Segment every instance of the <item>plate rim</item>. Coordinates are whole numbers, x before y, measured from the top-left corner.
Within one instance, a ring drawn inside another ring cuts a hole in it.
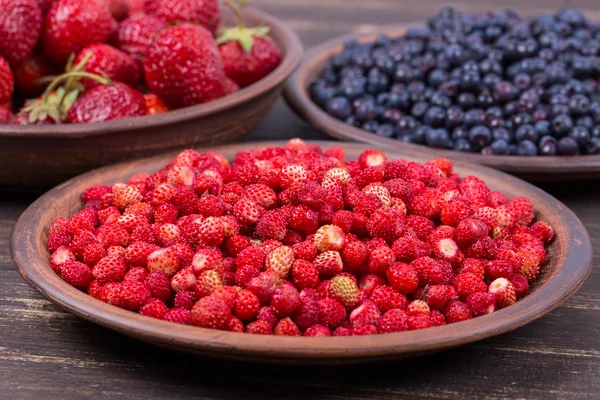
[[[91,322],[148,342],[216,358],[282,364],[295,363],[304,364],[346,362],[369,362],[387,358],[396,358],[445,349],[487,338],[516,329],[550,312],[578,290],[592,270],[592,250],[590,238],[583,224],[572,211],[551,195],[522,180],[484,166],[458,161],[454,166],[485,174],[512,185],[518,184],[542,199],[553,209],[558,210],[566,228],[555,240],[561,240],[566,251],[558,256],[562,267],[541,286],[514,305],[491,314],[463,322],[425,330],[371,336],[314,338],[253,335],[180,325],[158,320],[112,306],[70,286],[52,271],[48,263],[36,250],[45,247],[45,238],[35,237],[36,228],[42,232],[48,227],[40,227],[37,223],[49,200],[58,195],[78,198],[80,194],[68,192],[77,184],[97,184],[101,181],[106,182],[113,172],[126,167],[133,173],[132,166],[149,166],[154,163],[166,161],[178,152],[169,152],[157,156],[100,168],[72,178],[41,196],[24,211],[13,228],[10,240],[12,258],[20,274],[29,284],[46,298],[70,312]],[[346,146],[357,150],[367,148],[364,143],[309,142],[325,147]],[[285,141],[243,143],[244,148],[283,145]],[[197,149],[223,152],[240,150],[239,144]],[[387,151],[393,157],[424,157],[421,152]],[[552,300],[540,303],[544,298]]]
[[[381,137],[345,123],[329,115],[312,101],[307,91],[309,77],[333,54],[342,49],[344,41],[350,39],[357,39],[361,42],[370,41],[380,34],[397,35],[403,34],[411,26],[423,25],[423,23],[404,23],[393,25],[385,25],[363,33],[349,33],[332,38],[308,49],[305,53],[299,66],[293,74],[289,77],[284,85],[283,95],[288,105],[302,118],[315,128],[336,139],[347,141],[355,141],[377,146],[389,146],[396,150],[409,149],[455,160],[461,160],[493,167],[514,174],[526,175],[532,179],[549,180],[559,180],[564,178],[554,178],[553,174],[568,175],[573,178],[576,173],[579,178],[600,176],[600,155],[552,156],[506,156],[494,155],[486,156],[476,153],[465,153],[447,149],[438,149],[422,145],[401,142],[395,139]]]

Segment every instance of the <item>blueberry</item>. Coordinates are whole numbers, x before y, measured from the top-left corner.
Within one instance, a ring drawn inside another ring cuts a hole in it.
[[[388,122],[394,125],[395,126],[397,126],[400,121],[402,117],[402,113],[398,110],[389,108],[391,109],[385,109],[382,118],[383,121]]]
[[[430,106],[427,102],[421,101],[423,102],[418,102],[414,104],[411,110],[410,114],[414,117],[419,119],[423,117]]]
[[[577,126],[582,126],[588,129],[589,130],[593,128],[594,124],[594,123],[593,119],[589,116],[584,116],[576,119],[575,124]]]
[[[513,99],[516,93],[516,88],[509,82],[505,81],[501,81],[496,83],[493,89],[493,95],[495,100],[501,103],[506,103]]]
[[[591,136],[594,137],[600,138],[600,125],[595,125],[591,130]]]
[[[426,134],[425,138],[427,145],[434,147],[441,148],[448,148],[449,144],[449,137],[448,132],[444,129],[430,129]]]
[[[514,85],[520,90],[524,90],[530,87],[531,85],[531,76],[528,74],[524,73],[520,73],[515,76],[513,80]]]
[[[448,80],[448,74],[445,70],[439,69],[435,69],[429,73],[428,82],[429,86],[434,87],[438,87]]]
[[[515,137],[518,143],[526,140],[532,142],[537,143],[538,139],[539,139],[539,135],[536,129],[531,124],[525,124],[518,127],[515,133]]]
[[[534,126],[537,133],[541,136],[549,135],[551,130],[551,123],[546,120],[540,120],[542,121],[537,121]]]
[[[568,136],[576,140],[579,145],[583,147],[587,144],[590,139],[590,135],[588,129],[582,126],[576,126],[569,132]]]
[[[395,127],[390,124],[381,124],[377,129],[375,133],[379,136],[386,137],[390,138],[394,136],[395,132]]]
[[[468,138],[471,143],[477,148],[482,148],[490,144],[492,140],[492,133],[490,129],[482,125],[478,125],[471,128],[469,132]]]
[[[389,77],[376,68],[370,69],[367,79],[367,84],[366,88],[369,93],[376,94],[384,92],[388,89],[389,85]]]
[[[594,137],[590,139],[590,140],[585,146],[585,153],[588,154],[600,154],[600,138]]]
[[[334,87],[327,84],[323,81],[318,81],[311,85],[310,92],[312,100],[320,106],[324,107],[330,99],[334,97],[336,91]]]
[[[454,106],[447,109],[446,116],[446,127],[450,129],[454,128],[462,124],[464,119],[464,113],[461,108]]]
[[[473,150],[471,145],[469,141],[461,138],[455,141],[453,148],[455,150],[463,152],[472,152]]]
[[[394,81],[397,82],[407,83],[411,82],[414,78],[414,73],[412,68],[407,64],[398,64],[394,73]]]
[[[401,132],[410,131],[414,129],[417,125],[417,122],[413,117],[405,115],[400,120],[398,124],[398,128]]]
[[[437,91],[435,92],[434,92],[430,99],[431,104],[437,106],[439,106],[445,109],[449,108],[452,104],[452,100],[446,95],[442,92],[441,91]]]
[[[457,44],[453,44],[446,47],[444,53],[446,58],[452,65],[457,66],[461,65],[465,60],[465,52],[462,46]]]
[[[469,134],[469,129],[465,126],[461,126],[454,128],[452,132],[451,138],[455,141],[459,139],[467,139]]]
[[[503,155],[507,154],[509,145],[509,141],[502,139],[497,139],[499,140],[494,140],[489,147],[489,150],[490,148],[492,154],[497,155]]]
[[[492,131],[493,140],[503,140],[510,143],[512,139],[512,137],[511,132],[504,128],[497,128]]]
[[[354,110],[354,114],[357,120],[364,122],[365,121],[375,118],[375,106],[372,102],[362,99],[358,99],[353,102]]]
[[[350,103],[347,98],[341,97],[334,97],[328,101],[326,105],[326,109],[328,113],[336,118],[343,120],[350,116],[352,111],[352,107]]]
[[[473,127],[471,126],[482,125],[485,121],[486,117],[484,111],[480,109],[472,109],[468,111],[467,111],[464,116],[464,123],[468,126]]]
[[[440,91],[448,96],[454,96],[458,93],[460,85],[460,82],[456,79],[450,79],[440,85],[439,88]]]
[[[557,146],[557,153],[560,155],[575,155],[579,153],[578,144],[576,140],[570,137],[563,137],[558,141]]]
[[[538,153],[536,144],[533,142],[528,140],[524,140],[518,144],[518,148],[517,149],[518,155],[525,156],[536,156]]]
[[[417,127],[414,131],[414,136],[413,134],[412,142],[418,144],[425,144],[427,135],[428,133],[432,128],[429,127],[425,125],[422,125]]]
[[[587,96],[580,94],[576,94],[571,97],[569,103],[569,107],[572,114],[576,116],[583,116],[589,112],[590,102]]]
[[[375,65],[378,69],[384,73],[389,76],[389,75],[393,74],[395,70],[396,64],[393,59],[386,55],[387,56],[381,56],[375,59]]]
[[[573,121],[569,116],[564,114],[560,114],[555,117],[552,121],[552,132],[555,137],[560,138],[567,135],[573,127]],[[559,152],[560,154],[560,149]]]
[[[476,96],[471,93],[460,93],[457,98],[457,104],[465,110],[468,110],[474,107],[476,102]]]
[[[537,93],[534,89],[529,89],[522,93],[519,99],[519,105],[520,111],[527,112],[532,112],[537,106],[540,102],[540,99]]]
[[[543,156],[553,156],[557,154],[557,142],[555,141],[540,141],[539,145],[538,146],[538,153]]]
[[[471,91],[475,89],[480,83],[481,78],[477,71],[467,70],[462,73],[459,79],[461,89],[467,91]]]
[[[374,120],[368,120],[370,121],[366,121],[362,126],[362,130],[363,129],[372,133],[376,133],[380,126],[378,122]]]
[[[423,122],[428,125],[435,128],[443,125],[446,117],[446,111],[440,107],[435,106],[428,108],[423,117]]]

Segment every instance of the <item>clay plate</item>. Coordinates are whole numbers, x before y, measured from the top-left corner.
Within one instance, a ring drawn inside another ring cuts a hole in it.
[[[279,66],[265,78],[232,95],[208,103],[172,111],[163,114],[92,124],[70,125],[40,125],[26,126],[0,125],[0,185],[43,185],[49,187],[57,184],[68,178],[103,165],[149,156],[177,148],[231,142],[241,139],[254,129],[264,118],[277,100],[284,82],[293,72],[301,60],[303,49],[297,35],[287,26],[271,15],[250,7],[243,12],[248,25],[264,24],[270,27],[270,35],[281,48],[282,60]],[[231,14],[223,10],[224,24],[230,25],[234,22]]]
[[[356,38],[361,42],[373,41],[378,34],[384,33],[394,37],[404,34],[408,26],[400,25],[384,27],[377,32],[360,35],[353,34],[341,36],[325,42],[307,51],[299,68],[286,82],[284,95],[289,105],[303,118],[316,128],[337,139],[349,141],[356,141],[384,147],[391,150],[416,149],[428,152],[433,157],[438,156],[486,165],[512,174],[531,181],[553,181],[593,179],[600,177],[600,155],[532,157],[518,156],[484,156],[480,154],[437,149],[420,145],[401,142],[395,139],[381,137],[358,128],[349,125],[329,115],[311,100],[307,90],[311,83],[317,79],[331,56],[343,49],[343,44],[347,39]]]
[[[51,190],[32,204],[18,220],[11,237],[11,251],[19,272],[29,284],[47,298],[66,310],[87,320],[150,343],[208,357],[231,360],[276,364],[340,364],[361,363],[406,357],[448,349],[513,330],[548,313],[577,290],[591,271],[591,244],[586,230],[573,212],[547,193],[519,179],[486,167],[460,162],[455,163],[455,170],[462,176],[472,174],[481,178],[494,190],[500,190],[509,197],[526,196],[534,203],[537,217],[549,222],[556,230],[556,238],[549,248],[548,261],[530,294],[514,305],[486,316],[455,324],[418,331],[357,337],[325,337],[319,338],[267,336],[228,332],[174,324],[150,318],[106,304],[70,286],[51,270],[46,245],[48,227],[56,217],[68,217],[81,208],[80,194],[89,186],[125,181],[135,173],[155,171],[165,165],[176,153],[169,153],[151,158],[101,168],[72,179]],[[239,151],[260,146],[283,145],[283,141],[223,146],[211,149],[231,158]],[[387,153],[388,158],[402,158],[422,162],[431,158],[420,151],[406,150]],[[355,159],[365,149],[366,145],[341,143],[349,159]],[[315,142],[326,149],[340,144],[333,142]]]

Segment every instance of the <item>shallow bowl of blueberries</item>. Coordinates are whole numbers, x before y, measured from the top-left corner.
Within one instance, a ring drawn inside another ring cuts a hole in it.
[[[420,26],[402,25],[383,27],[377,32],[361,35],[347,35],[332,39],[308,51],[301,66],[286,84],[285,96],[291,107],[311,124],[334,138],[361,142],[483,164],[535,181],[581,180],[600,178],[600,24],[587,20],[582,12],[574,9],[562,9],[553,14],[525,17],[511,10],[473,15],[446,8]]]

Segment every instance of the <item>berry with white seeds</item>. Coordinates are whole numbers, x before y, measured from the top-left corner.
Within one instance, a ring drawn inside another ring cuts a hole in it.
[[[323,325],[316,324],[311,326],[304,331],[303,336],[310,337],[324,337],[331,336],[332,334],[331,330],[325,326]]]
[[[206,270],[201,273],[197,276],[196,281],[194,288],[194,291],[197,297],[200,298],[211,295],[217,288],[223,286],[223,282],[219,273],[213,270]]]
[[[367,324],[376,324],[379,319],[381,315],[380,311],[377,305],[373,302],[369,300],[366,300],[352,311],[349,316],[350,322],[354,325],[366,323]]]
[[[233,213],[238,220],[242,223],[247,224],[255,224],[260,218],[264,212],[264,208],[257,203],[253,200],[248,197],[242,197],[235,203],[233,209]]]
[[[60,273],[60,268],[65,262],[70,261],[76,261],[75,254],[71,251],[65,246],[61,246],[54,251],[50,258],[50,264],[54,272]]]
[[[143,201],[144,197],[137,187],[133,185],[128,185],[123,189],[117,192],[113,200],[113,205],[119,209],[123,210],[127,207],[133,204]]]
[[[180,236],[180,230],[175,224],[166,223],[159,226],[156,232],[156,236],[159,244],[165,247],[170,246],[174,244],[179,240]]]
[[[379,333],[394,333],[406,331],[409,329],[408,323],[408,319],[406,314],[403,310],[397,309],[392,309],[387,311],[384,315],[380,317],[377,323],[377,328]]]
[[[527,226],[534,220],[533,206],[530,200],[526,198],[523,197],[519,198],[515,198],[510,200],[502,206],[513,212],[517,219],[518,224]]]
[[[179,271],[175,274],[171,280],[171,285],[173,289],[177,292],[188,291],[192,291],[197,279],[193,269],[191,268],[184,268]]]
[[[281,246],[268,253],[265,259],[265,270],[274,272],[282,278],[286,278],[288,275],[294,261],[294,253],[291,247],[285,246]]]
[[[199,233],[198,237],[200,241],[210,246],[220,246],[225,238],[225,229],[221,220],[219,217],[209,217],[200,223],[199,229]]]
[[[379,183],[373,183],[366,186],[362,189],[363,193],[369,194],[373,194],[377,196],[381,202],[383,206],[388,207],[391,205],[391,197],[387,188],[383,184]]]
[[[430,312],[430,308],[429,306],[425,301],[421,300],[413,300],[408,306],[406,310],[407,315],[412,316],[429,316]]]
[[[448,262],[454,266],[461,266],[464,259],[464,254],[463,254],[454,240],[449,238],[439,240],[437,243],[432,244],[434,253],[437,258],[444,260]]]
[[[468,320],[472,318],[473,316],[472,312],[468,305],[461,301],[457,300],[451,300],[446,306],[444,310],[444,315],[445,319],[448,324]]]
[[[554,237],[554,232],[551,226],[547,223],[543,221],[536,221],[531,227],[531,233],[535,236],[541,240],[546,244],[550,243]]]
[[[372,149],[368,149],[361,153],[358,159],[359,165],[363,168],[373,167],[383,165],[385,164],[387,159],[385,155],[380,151]]]
[[[127,266],[124,258],[117,255],[107,255],[100,260],[94,267],[92,271],[94,278],[102,282],[108,282],[121,281],[123,278],[127,269]]]
[[[284,282],[279,275],[272,271],[265,271],[250,280],[246,288],[257,296],[262,304],[269,304],[271,301],[274,293],[277,288],[281,286]]]
[[[284,283],[274,291],[271,302],[271,306],[276,310],[277,314],[280,318],[291,316],[294,312],[302,303],[300,296],[296,288],[291,283]]]
[[[379,246],[370,251],[367,264],[367,268],[369,272],[377,274],[382,276],[386,276],[388,269],[394,262],[396,258],[392,249],[386,246]]]
[[[494,295],[498,308],[504,308],[513,304],[516,302],[516,295],[514,287],[512,283],[508,279],[504,278],[498,278],[492,282],[489,286],[488,292]]]
[[[247,196],[258,204],[266,209],[268,209],[277,204],[277,195],[274,190],[270,187],[266,185],[262,184],[255,184],[245,187]]]
[[[335,299],[345,307],[348,308],[355,306],[359,298],[359,290],[355,281],[346,276],[338,275],[333,277],[330,281],[328,288],[329,297]]]
[[[233,314],[238,318],[245,321],[251,321],[255,319],[259,311],[260,307],[260,302],[257,296],[251,292],[247,290],[241,290],[237,295],[237,296],[233,310]]]
[[[454,239],[457,244],[462,248],[467,247],[471,245],[481,239],[487,236],[488,232],[488,228],[486,224],[480,220],[473,218],[469,218],[460,222],[456,227],[454,231]]]
[[[319,283],[319,273],[313,265],[313,264],[308,261],[302,259],[298,259],[294,261],[292,267],[292,271],[293,281],[296,286],[301,289],[308,288],[312,288],[316,287]]]
[[[154,272],[161,272],[165,273],[169,277],[173,276],[180,268],[180,261],[175,251],[171,248],[163,248],[155,251],[149,254],[147,258],[147,266],[149,271]]]
[[[72,260],[68,260],[60,265],[60,274],[67,283],[74,287],[78,289],[83,290],[91,283],[94,278],[90,269],[86,264]]]
[[[399,262],[396,262],[389,267],[386,274],[389,284],[401,294],[409,294],[414,292],[418,288],[419,278],[417,271],[411,266],[407,264]]]
[[[307,178],[308,174],[306,170],[303,166],[299,165],[292,164],[288,164],[282,168],[279,172],[277,177],[279,185],[282,189],[286,189],[295,184],[304,182]]]
[[[192,309],[191,314],[192,318],[191,319],[192,324],[200,327],[216,329],[225,329],[229,320],[231,313],[226,303],[222,300],[213,296],[208,296],[199,300]]]
[[[223,262],[223,258],[222,254],[219,250],[210,248],[204,249],[199,249],[193,257],[191,266],[196,274],[199,274],[207,270],[219,270],[221,267]]]
[[[336,167],[330,169],[326,171],[323,177],[323,180],[328,179],[333,179],[339,181],[343,186],[351,180],[351,176],[347,169],[342,167]],[[330,187],[326,187],[322,184],[323,189],[327,189]]]
[[[343,230],[339,227],[335,225],[325,225],[320,227],[317,231],[314,236],[314,242],[319,252],[336,251],[340,251],[344,247],[345,243],[345,234]]]
[[[468,297],[466,302],[475,317],[490,314],[496,310],[496,300],[495,296],[491,293],[482,292],[478,292],[472,294]]]
[[[317,256],[313,263],[314,266],[319,273],[320,277],[325,277],[337,275],[343,271],[343,262],[340,253],[336,251],[325,251]]]

